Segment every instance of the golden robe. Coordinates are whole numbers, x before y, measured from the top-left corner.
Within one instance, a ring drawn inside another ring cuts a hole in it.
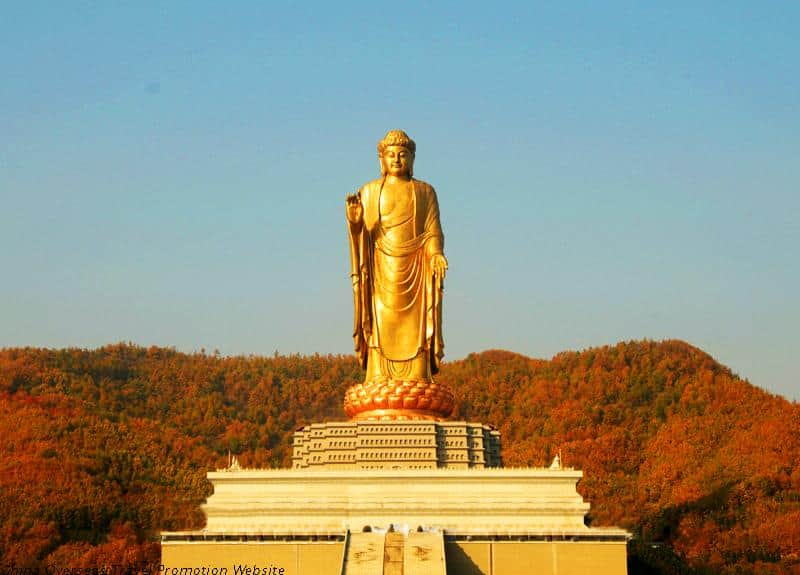
[[[351,259],[355,305],[354,334],[355,349],[367,374],[367,381],[375,379],[427,379],[438,371],[444,348],[441,329],[441,311],[442,279],[435,276],[431,264],[432,255],[443,253],[444,240],[440,224],[438,202],[433,186],[418,180],[411,179],[413,193],[390,202],[382,198],[383,178],[366,184],[359,192],[363,210],[363,226],[357,231],[350,230]]]

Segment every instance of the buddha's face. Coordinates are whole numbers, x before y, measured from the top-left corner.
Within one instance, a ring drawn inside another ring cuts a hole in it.
[[[382,170],[384,174],[399,177],[407,177],[412,174],[414,157],[413,153],[405,147],[392,145],[385,148],[381,158]]]

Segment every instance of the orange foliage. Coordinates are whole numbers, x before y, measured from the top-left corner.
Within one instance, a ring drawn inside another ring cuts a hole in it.
[[[291,460],[290,439],[295,428],[314,421],[344,419],[340,401],[347,386],[363,378],[354,358],[331,356],[220,357],[119,344],[95,350],[8,349],[0,351],[0,555],[8,564],[94,567],[105,564],[139,565],[158,561],[158,546],[153,537],[161,529],[199,528],[204,520],[198,506],[210,494],[205,471],[225,465],[229,451],[246,467],[287,466]],[[700,350],[678,341],[654,342],[645,341],[559,354],[547,362],[496,349],[444,365],[440,376],[461,398],[456,410],[459,418],[496,424],[502,433],[506,466],[546,466],[559,451],[565,464],[585,471],[579,490],[592,504],[592,525],[622,525],[635,533],[631,572],[779,573],[800,571],[800,406],[751,386]]]

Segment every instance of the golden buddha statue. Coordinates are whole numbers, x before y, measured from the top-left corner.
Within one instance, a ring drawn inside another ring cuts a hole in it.
[[[345,413],[356,419],[440,419],[449,415],[453,407],[453,396],[447,388],[433,382],[432,376],[438,372],[443,353],[442,326],[442,294],[447,261],[443,253],[444,238],[441,229],[437,196],[432,186],[413,177],[416,143],[403,131],[393,130],[377,145],[382,177],[370,182],[345,200],[350,244],[351,274],[354,297],[354,340],[356,352],[366,372],[365,382],[351,387],[345,396]]]

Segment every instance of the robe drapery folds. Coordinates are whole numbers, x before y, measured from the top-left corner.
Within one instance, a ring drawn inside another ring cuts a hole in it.
[[[424,354],[432,375],[438,372],[444,348],[441,327],[441,310],[442,280],[434,274],[431,264],[432,255],[443,253],[444,240],[440,224],[438,202],[434,189],[427,183],[412,179],[413,195],[401,201],[382,206],[383,179],[367,183],[359,192],[364,214],[362,228],[356,232],[350,231],[351,273],[354,278],[354,338],[355,348],[364,369],[377,355],[382,363],[410,362]],[[372,365],[368,372],[391,376],[386,370]]]

